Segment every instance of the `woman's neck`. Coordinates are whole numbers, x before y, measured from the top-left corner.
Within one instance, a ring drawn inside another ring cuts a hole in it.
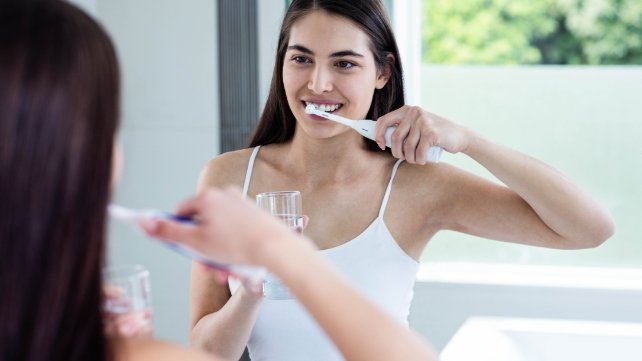
[[[362,174],[364,169],[378,154],[367,149],[362,137],[356,133],[349,132],[332,138],[322,139],[314,139],[300,133],[295,133],[292,141],[285,146],[284,163],[288,164],[294,174],[310,183],[340,182],[346,179],[351,179],[357,174]]]

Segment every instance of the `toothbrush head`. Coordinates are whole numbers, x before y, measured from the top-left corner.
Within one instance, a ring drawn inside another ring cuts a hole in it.
[[[168,219],[182,223],[195,225],[196,223],[193,218],[186,216],[181,216],[155,210],[134,210],[114,204],[110,204],[108,207],[108,213],[111,218],[121,221],[140,227],[146,219]]]
[[[342,124],[355,129],[355,121],[327,112],[320,110],[313,104],[308,104],[305,109],[306,114],[311,114],[323,118]]]
[[[130,222],[138,222],[141,217],[138,213],[130,209],[114,204],[108,204],[108,215],[113,218],[121,221]]]

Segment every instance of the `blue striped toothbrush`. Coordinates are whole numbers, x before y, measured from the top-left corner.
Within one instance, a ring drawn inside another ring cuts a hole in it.
[[[171,249],[200,263],[215,269],[224,271],[257,283],[262,280],[266,273],[265,268],[245,265],[227,264],[217,262],[195,250],[187,246],[177,242],[169,240],[157,240],[162,244]],[[134,210],[111,203],[108,207],[108,213],[111,218],[130,224],[140,231],[142,222],[149,219],[166,219],[175,221],[186,224],[196,224],[192,218],[180,216],[155,210]]]

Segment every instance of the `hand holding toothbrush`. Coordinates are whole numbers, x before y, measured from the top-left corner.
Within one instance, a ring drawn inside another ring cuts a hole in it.
[[[259,267],[249,266],[242,264],[232,264],[221,262],[210,256],[202,253],[172,238],[160,237],[156,235],[150,234],[149,230],[154,228],[161,219],[165,222],[180,224],[184,227],[196,228],[200,225],[189,215],[176,215],[155,210],[135,210],[113,204],[108,206],[108,213],[111,218],[127,223],[134,227],[138,230],[143,229],[147,231],[149,235],[155,236],[162,244],[171,249],[200,263],[206,267],[217,271],[217,274],[230,274],[240,278],[242,283],[250,290],[258,292],[258,288],[261,283],[266,272],[263,268]]]
[[[386,147],[392,147],[397,143],[405,143],[401,133],[396,131],[397,125],[400,123],[396,122],[384,126],[380,122],[367,119],[355,120],[350,119],[334,114],[322,111],[318,109],[312,104],[307,104],[305,111],[306,113],[318,116],[347,126],[353,129],[366,138],[376,141],[382,150]],[[440,145],[430,145],[416,150],[417,154],[416,157],[413,156],[411,163],[415,163],[426,164],[424,162],[439,163],[443,149]],[[392,138],[393,134],[400,139],[394,143]],[[383,128],[383,135],[377,135],[382,126]],[[393,154],[395,157],[403,159],[402,156]],[[419,159],[422,163],[413,160]]]
[[[377,119],[375,140],[381,148],[385,148],[384,136],[388,127],[396,127],[391,137],[391,150],[394,157],[405,160],[409,163],[416,164],[425,164],[430,161],[427,157],[429,148],[439,147],[451,153],[458,153],[466,150],[471,138],[469,130],[444,118],[429,112],[417,106],[410,106],[406,105],[400,108],[382,116]]]
[[[282,222],[261,210],[253,203],[243,198],[241,192],[234,187],[223,189],[210,189],[189,199],[178,206],[176,212],[180,216],[194,217],[196,224],[189,225],[167,219],[159,218],[148,220],[142,224],[148,235],[160,239],[172,239],[206,257],[233,264],[242,264],[258,266],[270,266],[265,263],[265,258],[276,249],[281,247],[273,247],[278,242],[297,240],[295,242],[301,244],[301,237],[296,234]],[[306,247],[314,247],[310,241]]]

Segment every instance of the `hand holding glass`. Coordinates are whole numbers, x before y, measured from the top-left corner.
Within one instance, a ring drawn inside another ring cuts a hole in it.
[[[256,196],[257,206],[285,222],[291,229],[300,234],[302,233],[304,224],[304,218],[302,212],[302,203],[300,191],[283,191],[281,192],[271,192],[261,193]],[[293,297],[285,286],[279,281],[277,277],[271,274],[266,274],[263,284],[263,293],[265,298],[279,300],[292,299]]]
[[[111,336],[129,337],[136,336],[153,336],[153,330],[149,271],[140,265],[125,265],[121,266],[106,266],[103,271],[104,293],[104,301],[103,305],[105,332]]]

